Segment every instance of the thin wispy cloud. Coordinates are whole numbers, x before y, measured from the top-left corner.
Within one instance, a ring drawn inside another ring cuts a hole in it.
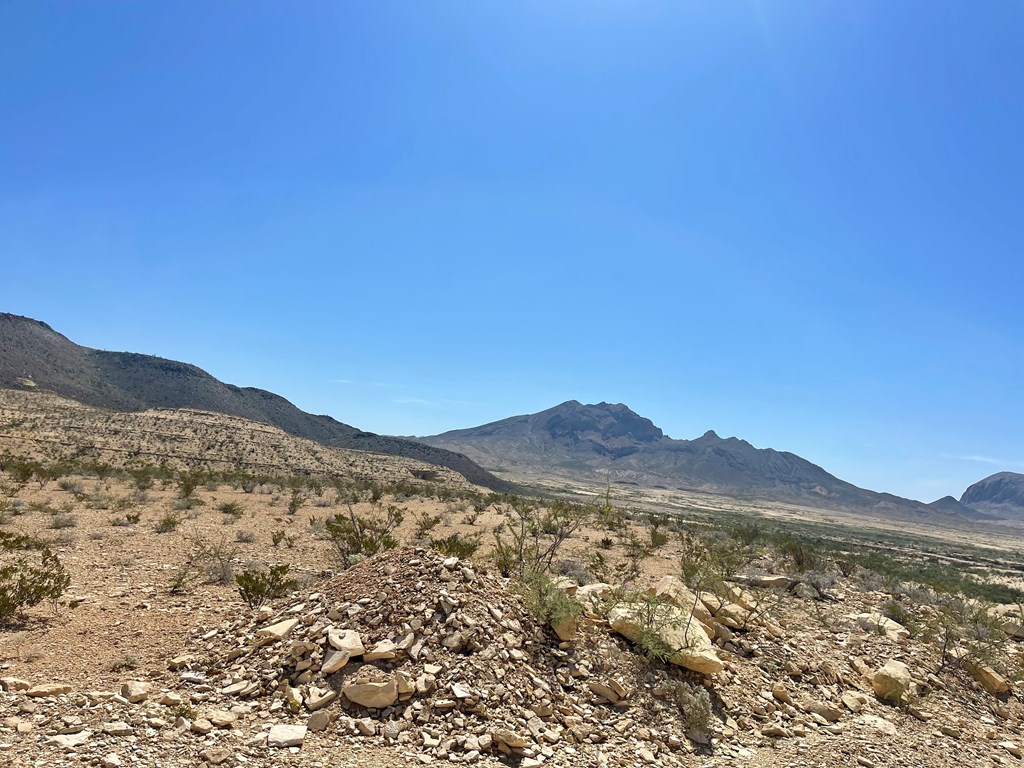
[[[329,381],[330,383],[345,384],[351,384],[352,382],[351,380],[342,378],[337,378],[335,379],[330,379]]]
[[[998,458],[980,455],[955,455],[943,454],[943,458],[956,460],[973,462],[1001,466],[1005,466],[1024,467],[1024,462],[1018,461],[1006,460]]]

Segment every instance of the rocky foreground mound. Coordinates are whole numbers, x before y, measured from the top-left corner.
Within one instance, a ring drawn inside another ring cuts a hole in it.
[[[662,752],[662,764],[675,764],[672,752],[691,750],[678,703],[671,698],[673,680],[700,679],[680,669],[652,670],[620,640],[594,627],[580,627],[573,642],[560,641],[552,629],[534,620],[504,579],[474,570],[471,564],[423,550],[401,549],[364,562],[322,585],[321,590],[275,614],[267,610],[225,626],[199,632],[194,654],[175,663],[197,669],[191,698],[222,702],[269,699],[268,713],[307,713],[309,719],[288,732],[297,740],[305,730],[336,729],[342,733],[404,746],[424,763],[434,759],[474,761],[482,756],[511,757],[527,768],[558,756],[556,763],[592,760],[600,745],[651,757]],[[615,726],[625,708],[639,706],[645,714],[643,738]]]
[[[185,653],[116,691],[73,691],[66,685],[0,677],[0,766],[100,765],[225,766],[326,765],[338,768],[455,763],[530,766],[803,766],[1018,765],[1024,712],[1015,693],[1016,682],[983,665],[952,670],[938,667],[935,647],[877,611],[892,596],[839,582],[825,596],[783,577],[745,579],[718,590],[727,597],[699,600],[669,576],[650,590],[689,621],[658,629],[676,644],[666,664],[650,663],[636,652],[644,636],[644,603],[626,602],[607,585],[584,585],[575,592],[586,609],[575,627],[553,628],[535,619],[511,584],[464,561],[406,547],[368,560],[284,604],[194,630]],[[923,616],[928,607],[906,605]]]

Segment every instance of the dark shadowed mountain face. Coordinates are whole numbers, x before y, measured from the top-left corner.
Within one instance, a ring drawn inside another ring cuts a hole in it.
[[[272,425],[289,433],[333,446],[414,458],[458,471],[473,483],[504,492],[512,486],[487,472],[463,455],[413,441],[367,433],[327,416],[306,413],[275,393],[253,388],[243,388],[223,383],[196,366],[142,354],[100,351],[77,345],[42,322],[0,312],[0,387],[48,391],[91,406],[118,411],[138,411],[154,408],[189,408],[226,414]]]
[[[484,466],[534,473],[549,473],[592,478],[608,477],[613,481],[713,492],[742,497],[767,499],[867,511],[890,515],[977,517],[969,508],[945,510],[891,495],[864,490],[835,477],[816,465],[792,453],[757,448],[738,438],[720,438],[713,430],[694,440],[676,440],[622,404],[601,403],[590,405],[570,401],[539,413],[514,417],[477,427],[419,439],[430,444],[462,452]]]
[[[961,503],[973,509],[989,513],[1006,519],[1024,519],[1024,474],[1009,472],[1001,472],[990,476],[970,486],[964,493],[960,500]]]

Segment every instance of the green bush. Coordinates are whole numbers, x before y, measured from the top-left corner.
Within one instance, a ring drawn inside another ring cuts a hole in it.
[[[47,599],[58,600],[70,584],[70,577],[57,556],[41,541],[30,537],[0,532],[0,553],[4,554],[0,568],[0,623],[6,622],[27,608],[32,607]],[[34,551],[36,558],[28,556]]]
[[[243,511],[241,505],[236,502],[226,502],[218,505],[218,510],[224,514],[236,520],[242,517]]]
[[[326,519],[324,523],[325,533],[333,545],[344,567],[349,568],[361,559],[398,546],[398,541],[394,534],[395,529],[400,525],[404,517],[404,510],[394,505],[389,505],[384,517],[365,517],[356,515],[350,505],[348,515],[337,514]]]
[[[710,696],[705,688],[693,685],[681,680],[674,680],[670,687],[670,694],[674,702],[682,714],[682,721],[687,730],[702,734],[708,734],[712,718],[712,710]]]
[[[181,521],[179,516],[173,512],[168,512],[157,524],[154,530],[158,533],[169,533],[175,531],[179,526]]]
[[[459,558],[460,560],[469,559],[475,554],[481,543],[482,534],[463,536],[457,533],[453,533],[447,537],[440,539],[431,539],[431,547],[442,554]]]
[[[581,604],[563,590],[559,589],[546,575],[539,573],[528,573],[519,581],[519,587],[528,611],[542,623],[553,624],[560,624],[572,616],[579,616],[583,609]]]
[[[266,571],[258,570],[248,570],[235,576],[239,594],[243,600],[252,610],[257,610],[270,600],[282,597],[295,590],[298,585],[296,581],[288,578],[289,566],[285,565],[273,566]]]

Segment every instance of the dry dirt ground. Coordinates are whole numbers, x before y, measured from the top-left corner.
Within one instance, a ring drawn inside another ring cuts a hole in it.
[[[718,635],[716,650],[725,668],[709,677],[645,662],[627,640],[610,630],[602,607],[590,604],[573,643],[560,643],[549,629],[517,625],[527,656],[483,660],[438,652],[439,666],[471,687],[517,678],[523,664],[550,667],[566,710],[538,716],[560,739],[519,755],[467,748],[466,736],[498,714],[525,734],[536,711],[498,706],[488,716],[431,700],[436,722],[424,726],[416,700],[383,713],[332,705],[327,730],[307,733],[302,747],[267,747],[267,731],[275,724],[305,725],[312,714],[301,706],[292,712],[282,692],[239,697],[225,681],[262,681],[272,690],[289,645],[273,646],[274,658],[258,656],[260,629],[295,616],[311,633],[331,608],[397,610],[423,599],[429,556],[406,555],[387,569],[346,576],[321,528],[326,516],[348,512],[348,500],[329,486],[319,495],[309,489],[292,515],[290,489],[271,483],[246,490],[221,481],[197,487],[193,496],[202,503],[183,510],[175,480],[139,491],[128,478],[78,474],[43,484],[31,480],[18,490],[8,476],[3,530],[46,537],[71,573],[71,587],[57,606],[37,605],[21,622],[0,629],[0,730],[0,766],[106,765],[396,766],[451,762],[485,765],[902,766],[1018,765],[1024,720],[1013,672],[1019,651],[1015,640],[1002,647],[1013,689],[994,696],[963,669],[943,668],[937,648],[925,637],[895,638],[855,618],[878,610],[894,596],[854,577],[838,577],[820,601],[779,589],[754,590],[757,620]],[[262,427],[204,414],[159,411],[140,415],[105,414],[54,400],[39,414],[21,400],[0,399],[0,430],[9,450],[41,458],[92,457],[124,464],[160,460],[175,468],[200,466],[209,453],[213,468],[228,469],[236,457],[249,469],[298,472],[317,461],[350,478],[408,479],[424,467],[383,457],[331,451]],[[476,581],[459,580],[464,567],[477,573],[493,605],[521,613],[521,601],[488,560],[494,527],[510,523],[501,505],[490,505],[476,517],[470,503],[443,491],[467,487],[456,478],[440,476],[437,495],[391,496],[352,505],[357,514],[378,514],[391,503],[406,510],[398,539],[420,546],[419,520],[440,517],[426,537],[481,534],[482,547],[471,563],[460,563],[440,587],[468,606]],[[234,572],[252,565],[288,564],[302,582],[298,592],[256,615],[241,601],[233,583],[217,583],[221,568],[203,568],[174,590],[191,556],[203,547],[216,549]],[[714,712],[707,738],[673,738],[682,716],[657,688],[667,674],[708,690]],[[611,569],[627,557],[621,544],[603,542],[608,533],[590,525],[569,541],[559,558],[585,567],[600,552]],[[905,662],[914,678],[914,696],[898,706],[875,697],[870,675],[890,659]],[[679,571],[681,543],[673,536],[645,560],[633,586],[639,590]],[[594,679],[619,681],[628,692],[616,706],[558,671],[583,664]],[[696,501],[661,500],[661,508],[692,520],[706,519]],[[133,704],[117,695],[125,682],[149,682],[147,699]],[[210,706],[231,716],[205,734],[192,729]],[[952,530],[947,541],[988,547],[996,538]],[[904,608],[924,622],[931,608],[903,598]],[[19,684],[62,686],[36,698]],[[388,622],[366,622],[364,635],[387,632]],[[450,739],[433,748],[427,739],[433,726]],[[650,534],[639,519],[629,524],[639,538]],[[383,726],[398,722],[400,736],[389,740]],[[172,530],[156,531],[168,516],[180,520]],[[778,570],[770,559],[755,563],[759,572]],[[365,573],[386,574],[388,587],[382,587]],[[182,655],[194,657],[182,668],[170,669]],[[762,513],[737,503],[731,512]],[[340,600],[345,584],[360,592]],[[777,508],[770,515],[808,514]],[[703,510],[728,502],[702,500]],[[197,684],[188,673],[211,675]]]

